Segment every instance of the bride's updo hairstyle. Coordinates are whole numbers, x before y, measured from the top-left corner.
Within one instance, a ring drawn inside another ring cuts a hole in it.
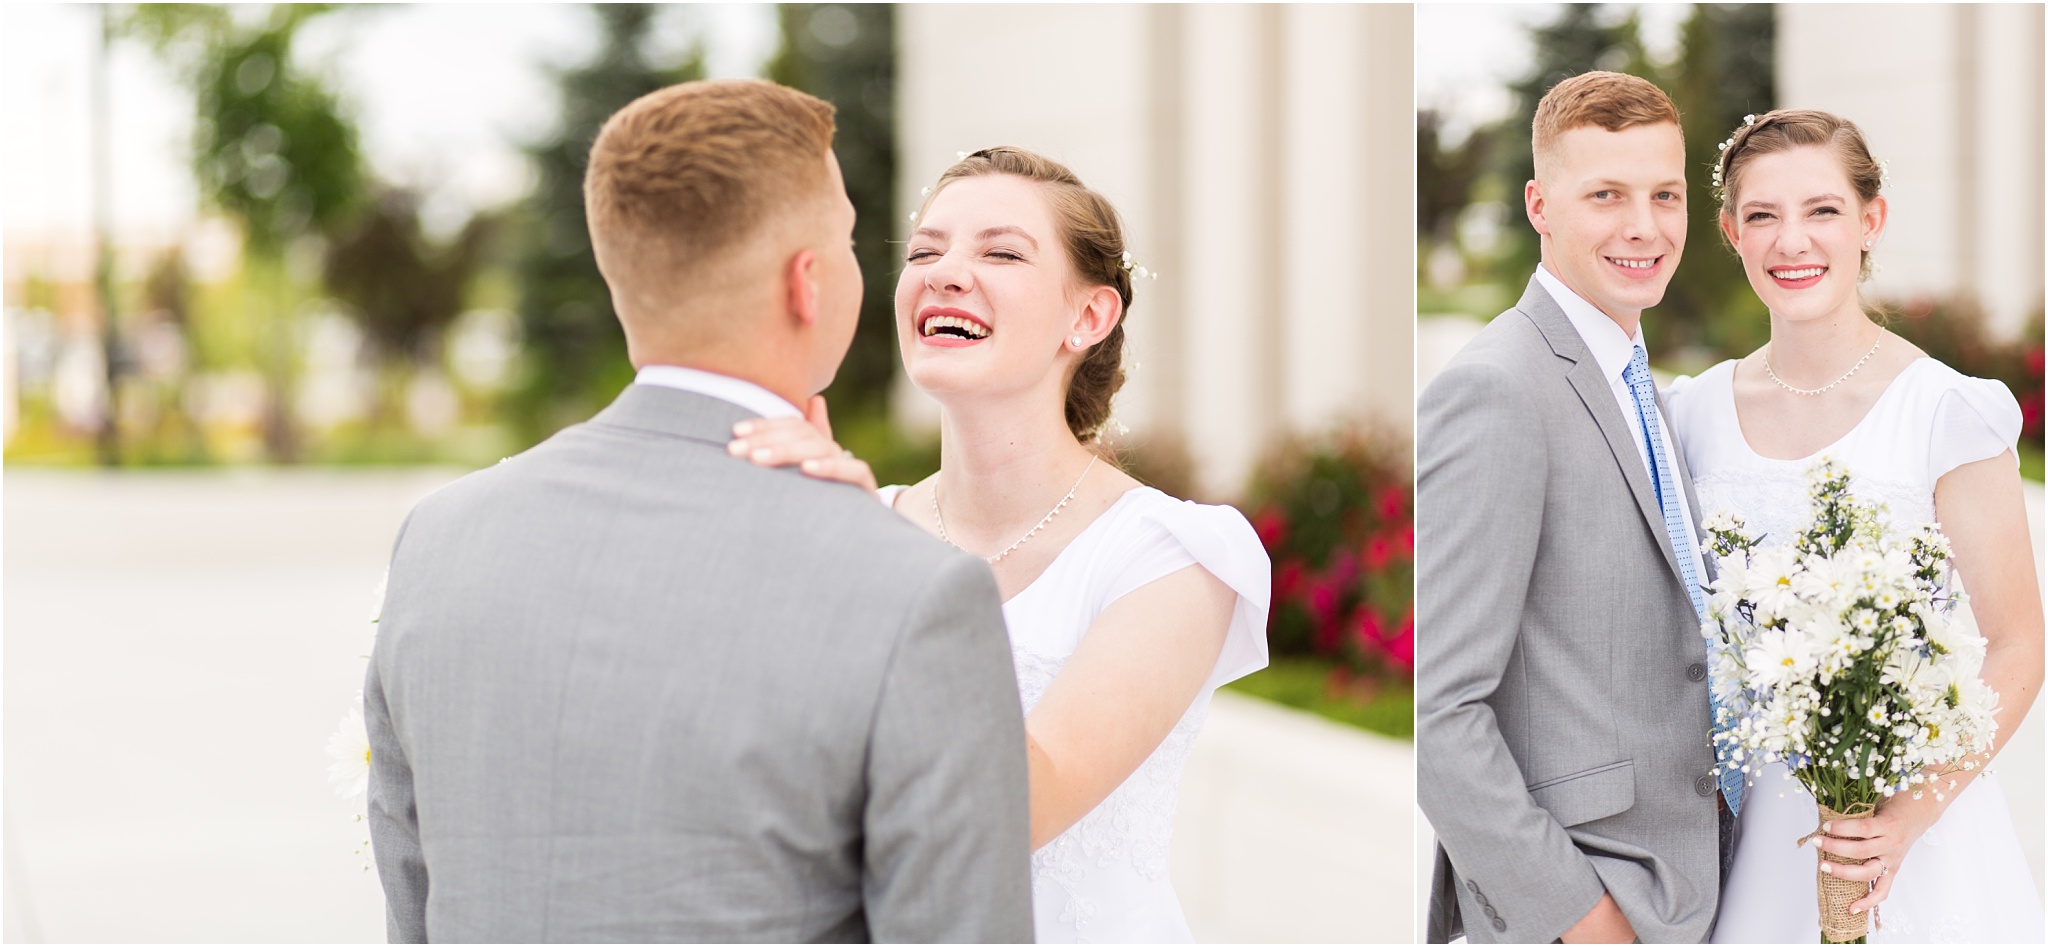
[[[1716,171],[1721,190],[1721,215],[1736,221],[1736,202],[1741,179],[1749,164],[1757,157],[1801,147],[1827,147],[1837,157],[1860,203],[1867,205],[1879,195],[1883,181],[1883,167],[1872,157],[1862,134],[1854,123],[1823,111],[1804,109],[1772,110],[1737,128],[1721,153]],[[1870,250],[1861,251],[1860,278],[1866,279],[1871,275]]]
[[[1122,303],[1116,324],[1108,336],[1085,352],[1071,376],[1065,400],[1065,418],[1073,434],[1084,443],[1096,439],[1110,416],[1112,399],[1125,380],[1121,357],[1125,336],[1123,324],[1133,300],[1133,273],[1124,267],[1125,241],[1121,217],[1107,199],[1085,186],[1069,168],[1043,156],[1015,147],[996,147],[976,151],[945,170],[924,200],[925,206],[950,183],[963,178],[1007,174],[1040,183],[1080,285],[1114,287]]]

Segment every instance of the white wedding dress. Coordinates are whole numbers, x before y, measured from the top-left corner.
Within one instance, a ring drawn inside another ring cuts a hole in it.
[[[1238,594],[1223,649],[1205,686],[1168,736],[1125,782],[1079,822],[1033,854],[1031,872],[1038,943],[1123,942],[1192,942],[1192,936],[1167,872],[1178,790],[1190,749],[1205,720],[1214,688],[1266,666],[1271,566],[1262,544],[1244,516],[1234,508],[1181,501],[1151,487],[1132,488],[1073,539],[1038,578],[1003,604],[1024,711],[1028,715],[1101,612],[1120,597],[1192,564],[1202,566]],[[902,486],[882,489],[882,500],[892,505]]]
[[[1997,456],[2014,446],[2022,421],[2016,400],[2001,383],[1965,376],[1929,357],[1908,364],[1850,432],[1827,448],[1799,461],[1764,458],[1751,450],[1738,425],[1732,386],[1735,361],[1724,362],[1691,379],[1681,378],[1666,392],[1672,428],[1693,476],[1702,516],[1721,510],[1737,514],[1769,544],[1785,542],[1809,516],[1807,469],[1824,455],[1848,468],[1854,495],[1884,503],[1892,527],[1906,529],[1935,521],[1934,485],[1943,473],[1963,464]],[[1928,943],[2043,942],[2043,906],[2020,847],[1994,766],[1961,792],[1908,853],[1869,937],[1872,943]],[[1723,884],[1713,943],[1814,943],[1820,923],[1815,895],[1816,851],[1793,843],[1817,827],[1816,803],[1780,763],[1753,775],[1740,813],[1733,865]]]

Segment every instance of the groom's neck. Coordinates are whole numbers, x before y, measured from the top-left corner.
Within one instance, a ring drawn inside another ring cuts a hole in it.
[[[1568,277],[1546,259],[1540,261],[1544,269],[1563,286],[1604,316],[1617,325],[1627,337],[1634,338],[1638,330],[1643,310],[1618,310],[1603,304],[1597,299],[1572,283]]]
[[[804,371],[810,360],[789,339],[779,345],[770,340],[751,340],[714,347],[634,348],[630,355],[635,370],[652,365],[668,365],[694,369],[750,382],[798,406],[804,405],[813,392]]]

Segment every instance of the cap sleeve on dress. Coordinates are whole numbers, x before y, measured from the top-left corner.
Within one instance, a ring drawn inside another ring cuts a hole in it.
[[[894,508],[895,501],[901,493],[907,489],[907,485],[898,484],[879,487],[876,492],[876,496],[884,506]]]
[[[1948,472],[1962,465],[1994,457],[2014,449],[2022,426],[2022,415],[2017,400],[2002,382],[1959,376],[1940,395],[1936,405],[1929,449],[1928,483],[1935,483]]]
[[[1271,588],[1271,563],[1257,535],[1241,512],[1229,506],[1212,506],[1174,499],[1162,493],[1152,498],[1138,514],[1138,528],[1131,543],[1123,551],[1123,563],[1105,589],[1102,607],[1148,584],[1191,565],[1200,565],[1238,594],[1224,644],[1206,688],[1214,688],[1265,667],[1268,662],[1266,630]]]

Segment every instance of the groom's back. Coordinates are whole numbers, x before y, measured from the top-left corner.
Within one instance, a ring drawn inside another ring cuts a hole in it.
[[[1025,798],[1020,716],[993,582],[985,567],[932,541],[860,491],[734,460],[722,450],[723,432],[746,413],[704,396],[635,385],[608,411],[512,461],[453,484],[416,508],[396,548],[369,696],[373,719],[381,692],[395,749],[409,765],[424,878],[423,932],[430,940],[828,940],[1029,937],[1029,927],[947,927],[984,906],[947,900],[947,892],[969,883],[1029,910],[1021,834]]]

